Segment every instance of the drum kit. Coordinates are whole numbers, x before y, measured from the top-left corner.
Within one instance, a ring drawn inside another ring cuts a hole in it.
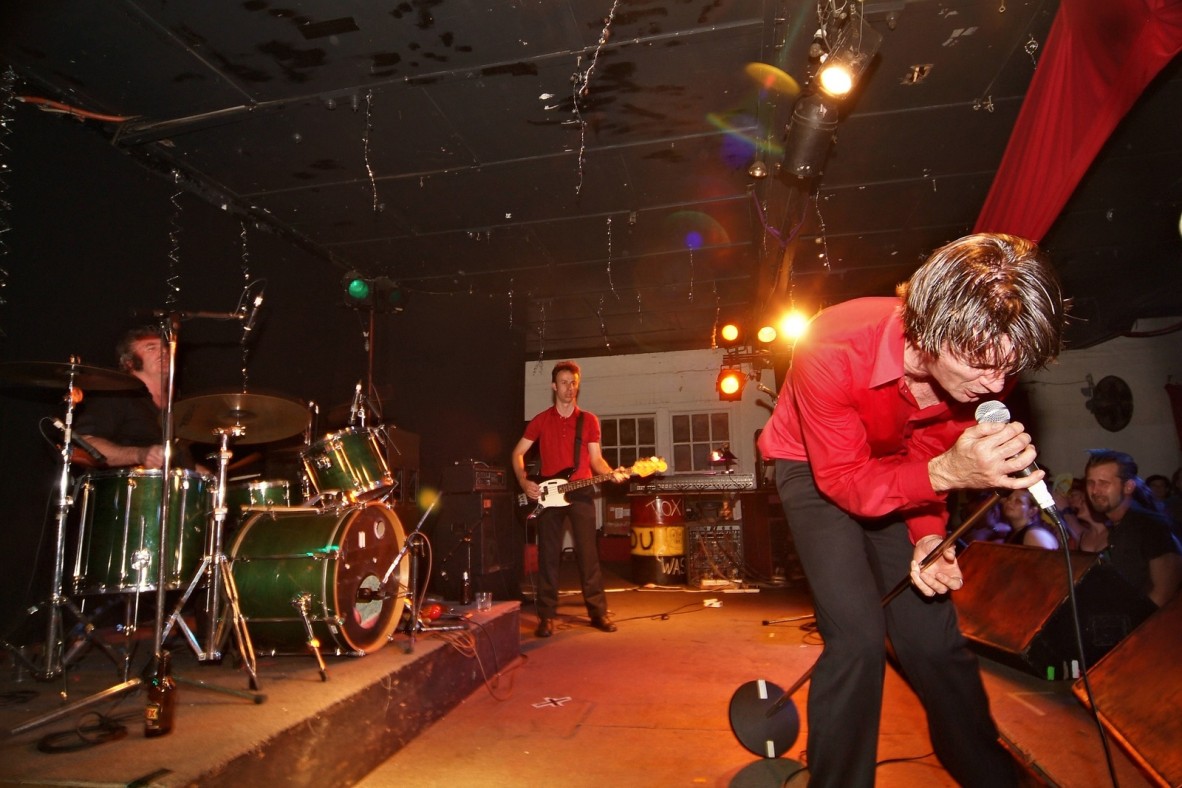
[[[141,593],[157,592],[156,651],[175,627],[201,661],[220,661],[227,638],[232,635],[254,691],[258,689],[255,642],[263,643],[271,654],[311,652],[324,680],[328,679],[322,653],[359,656],[375,651],[391,639],[408,608],[411,638],[424,628],[419,621],[418,556],[430,547],[421,529],[434,503],[408,535],[387,500],[396,487],[385,458],[385,429],[365,426],[368,405],[358,396],[347,427],[314,440],[314,403],[303,404],[283,397],[241,392],[198,396],[175,402],[164,435],[216,446],[216,476],[187,469],[119,468],[87,471],[71,486],[71,447],[87,443],[72,434],[74,407],[84,389],[99,391],[133,390],[142,386],[135,376],[82,364],[74,357],[67,363],[0,363],[0,383],[65,389],[66,421],[52,420],[62,430],[54,572],[48,604],[49,620],[40,664],[6,642],[0,642],[38,678],[49,680],[62,674],[75,653],[64,654],[63,620],[70,613],[90,638],[122,667],[124,684],[107,691],[116,692],[140,683],[128,680],[128,649],[121,655],[93,634],[94,627],[75,599],[121,599],[137,610]],[[278,442],[304,432],[300,486],[303,500],[293,506],[289,479],[235,481],[226,479],[234,447]],[[182,613],[197,590],[204,592],[191,626]],[[163,591],[183,591],[170,615],[163,617]],[[76,539],[67,539],[67,515],[76,507]],[[71,573],[66,572],[67,543],[73,544]],[[129,614],[125,633],[130,637],[138,615]],[[228,552],[223,545],[227,524],[233,527]]]

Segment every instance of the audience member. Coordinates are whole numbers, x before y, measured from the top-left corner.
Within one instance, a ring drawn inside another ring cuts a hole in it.
[[[1133,586],[1144,593],[1158,606],[1162,606],[1172,598],[1182,584],[1182,549],[1171,533],[1167,518],[1134,499],[1140,482],[1135,461],[1126,453],[1110,450],[1092,450],[1085,469],[1087,495],[1092,507],[1100,517],[1106,518],[1107,527],[1103,545],[1097,539],[1098,535],[1085,534],[1082,549],[1102,553]]]
[[[1041,511],[1028,489],[1012,490],[997,505],[1000,521],[1008,526],[1009,532],[1004,541],[1010,544],[1016,544],[1047,549],[1055,549],[1059,547],[1059,540],[1042,520]]]

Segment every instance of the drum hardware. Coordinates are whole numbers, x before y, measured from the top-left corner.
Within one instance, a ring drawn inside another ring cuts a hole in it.
[[[66,521],[73,504],[70,488],[71,448],[79,443],[73,434],[74,405],[82,398],[84,389],[113,391],[132,390],[143,385],[135,377],[117,371],[83,365],[78,356],[71,356],[69,363],[37,362],[0,364],[0,379],[21,385],[65,389],[65,419],[61,426],[63,434],[60,453],[61,461],[55,522],[54,564],[49,598],[42,604],[32,607],[31,613],[44,607],[48,613],[42,665],[37,665],[20,648],[1,640],[0,645],[7,650],[39,680],[52,680],[63,675],[69,662],[64,656],[63,609],[67,610],[82,626],[85,638],[101,648],[118,664],[123,661],[125,683],[127,678],[126,660],[119,657],[109,645],[93,637],[94,627],[90,620],[63,592],[65,561]],[[72,649],[69,655],[71,661],[80,655],[81,651]],[[63,684],[63,698],[68,694],[68,684]]]
[[[293,598],[291,604],[299,612],[307,638],[306,644],[310,652],[316,659],[322,681],[328,681],[326,665],[320,650],[320,643],[313,631],[309,613],[311,602],[311,594],[304,592]]]
[[[213,520],[202,561],[164,627],[163,638],[167,637],[175,622],[200,662],[221,660],[220,649],[224,639],[221,595],[225,592],[225,613],[229,620],[238,650],[250,678],[249,685],[252,690],[258,691],[257,662],[239,605],[237,590],[223,550],[222,537],[227,510],[225,504],[225,484],[227,468],[232,453],[229,449],[229,438],[246,436],[246,427],[241,424],[213,429],[219,440],[218,461],[218,478],[213,509]],[[204,650],[180,613],[203,576],[206,580],[205,605],[207,628]]]

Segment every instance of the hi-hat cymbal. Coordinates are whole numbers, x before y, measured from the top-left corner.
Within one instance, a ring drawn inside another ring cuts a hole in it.
[[[173,409],[175,434],[179,437],[200,442],[214,442],[221,431],[240,428],[240,434],[232,435],[234,443],[243,445],[270,442],[289,437],[304,430],[308,419],[308,413],[303,404],[282,397],[237,392],[192,397],[175,403]]]
[[[54,388],[66,388],[72,379],[76,387],[94,390],[130,390],[142,387],[142,382],[133,376],[119,371],[73,363],[39,362],[16,362],[0,364],[0,380],[15,384]]]

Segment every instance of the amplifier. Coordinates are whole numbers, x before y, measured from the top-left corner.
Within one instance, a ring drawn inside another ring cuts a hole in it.
[[[458,461],[444,468],[441,487],[443,492],[494,492],[507,490],[506,469],[488,466],[485,462],[469,461]]]

